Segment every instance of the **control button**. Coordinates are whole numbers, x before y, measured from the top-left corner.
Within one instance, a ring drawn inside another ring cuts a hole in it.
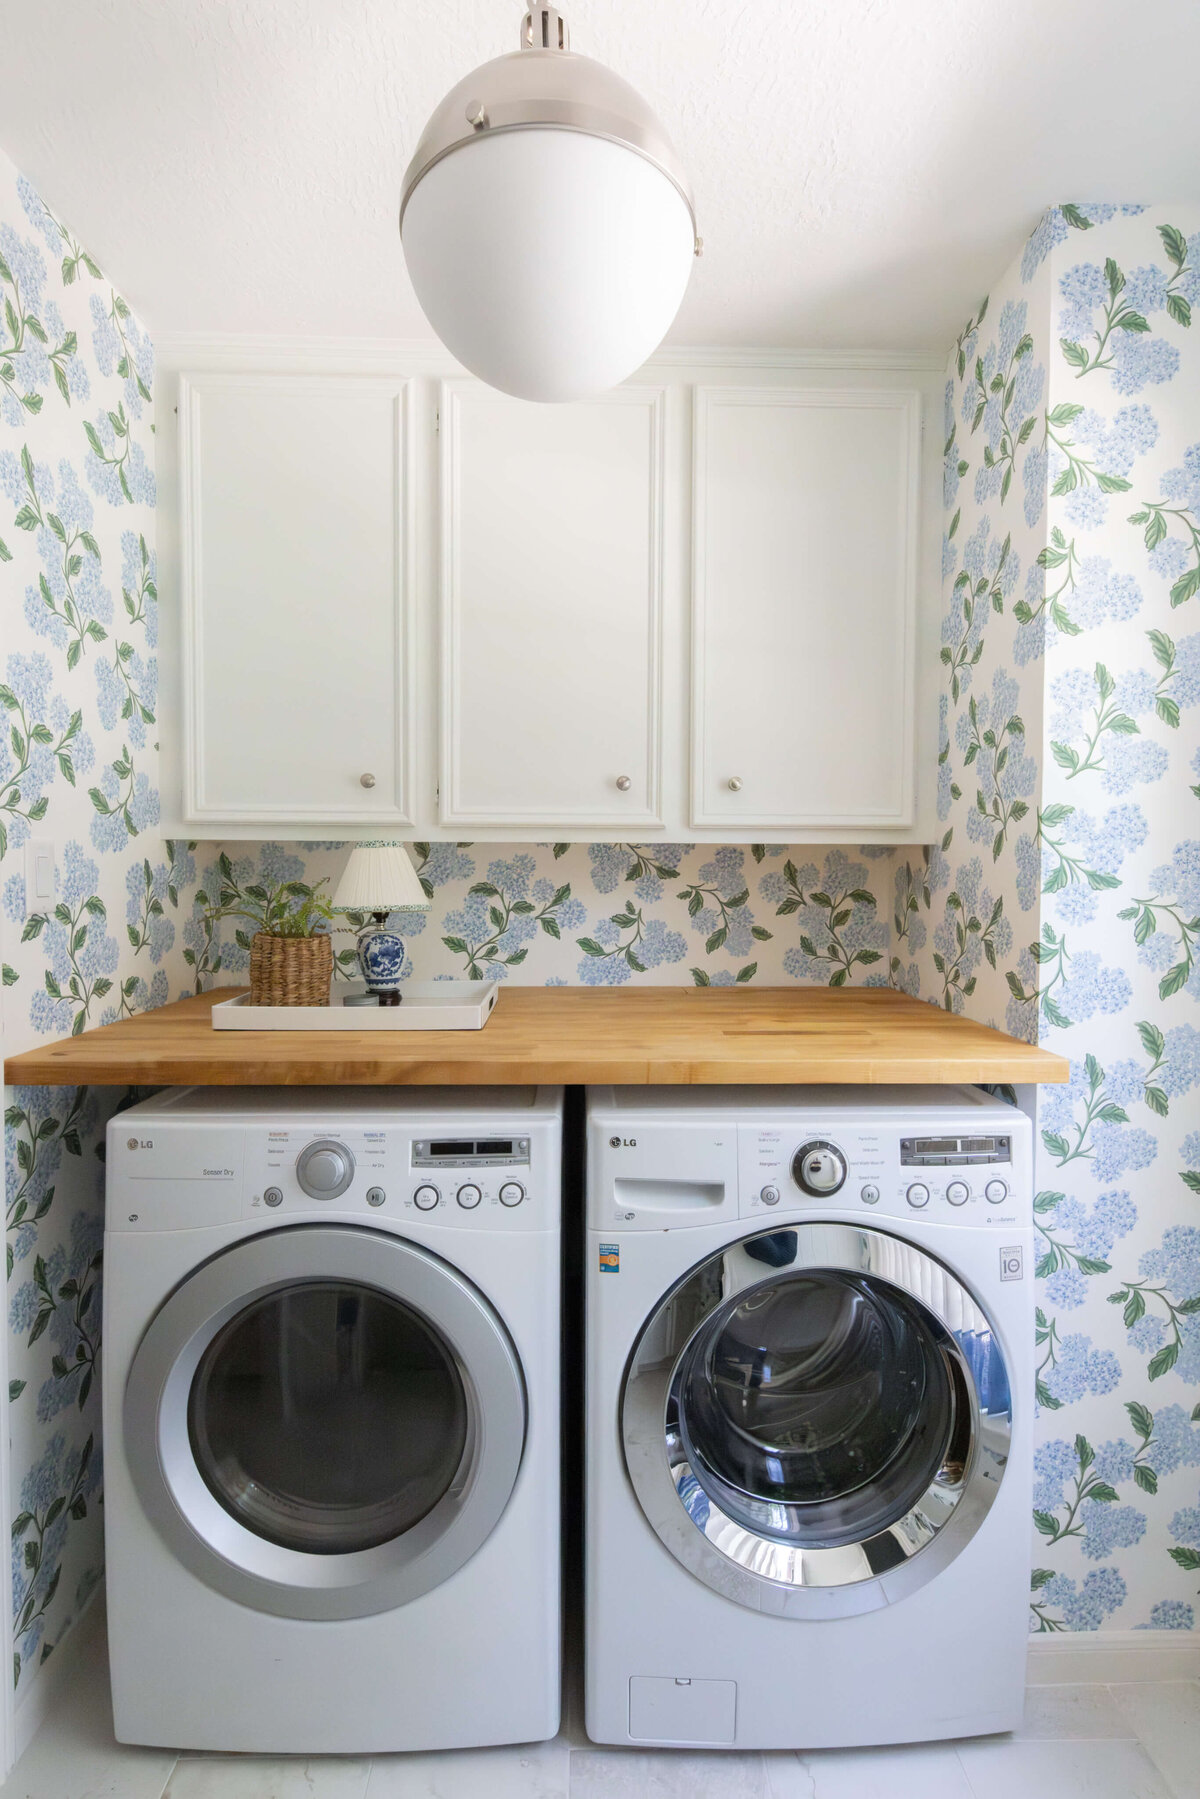
[[[468,1183],[460,1187],[457,1192],[457,1204],[464,1209],[473,1209],[479,1206],[482,1198],[482,1191],[476,1184]]]
[[[961,1206],[969,1200],[970,1190],[967,1184],[960,1180],[954,1180],[949,1183],[946,1190],[946,1197],[949,1203],[954,1206]]]
[[[802,1190],[813,1196],[828,1196],[839,1190],[846,1178],[847,1169],[845,1157],[836,1145],[823,1140],[814,1140],[803,1145],[795,1153],[792,1163],[792,1177]]]
[[[297,1161],[297,1178],[302,1191],[310,1197],[324,1200],[340,1196],[351,1184],[355,1167],[353,1155],[346,1146],[336,1141],[319,1140],[305,1147]]]
[[[868,1182],[862,1186],[860,1196],[863,1203],[873,1205],[879,1202],[880,1190],[875,1183]]]
[[[910,1206],[916,1208],[922,1208],[928,1204],[930,1197],[930,1190],[925,1184],[917,1182],[912,1184],[908,1187],[906,1197]]]
[[[386,1201],[386,1191],[379,1186],[373,1186],[367,1190],[366,1197],[368,1205],[375,1207],[381,1207]]]
[[[273,1186],[266,1189],[263,1196],[266,1205],[273,1208],[281,1205],[283,1200],[283,1194],[280,1188]]]
[[[499,1193],[500,1202],[507,1207],[514,1207],[520,1204],[525,1198],[525,1188],[517,1181],[507,1181],[500,1186]]]
[[[440,1198],[439,1190],[434,1186],[427,1183],[418,1187],[414,1194],[414,1203],[419,1210],[426,1211],[433,1209],[438,1205]]]
[[[1008,1196],[1008,1186],[1003,1180],[993,1179],[987,1182],[985,1189],[985,1196],[988,1202],[994,1205],[1001,1204]]]
[[[760,1198],[763,1204],[773,1206],[779,1202],[780,1196],[779,1189],[773,1185],[765,1185],[760,1192]]]

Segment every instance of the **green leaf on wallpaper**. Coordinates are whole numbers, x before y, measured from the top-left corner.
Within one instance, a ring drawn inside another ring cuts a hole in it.
[[[1173,585],[1170,592],[1170,602],[1173,608],[1183,604],[1200,590],[1200,563],[1187,571]]]
[[[1124,275],[1115,260],[1110,256],[1105,260],[1104,271],[1111,297],[1115,300],[1126,284]]]
[[[1167,1116],[1169,1112],[1169,1100],[1167,1094],[1162,1088],[1155,1086],[1147,1086],[1144,1091],[1144,1099],[1149,1108],[1160,1116]]]
[[[1052,426],[1063,427],[1073,422],[1085,410],[1081,403],[1061,403],[1048,412],[1048,421]],[[1052,534],[1052,540],[1062,547],[1065,541],[1060,530],[1056,527]]]
[[[947,532],[947,536],[948,540],[952,540],[956,534],[961,517],[961,507],[954,514]]]
[[[1169,1372],[1174,1366],[1178,1358],[1180,1346],[1178,1342],[1171,1342],[1158,1351],[1150,1360],[1147,1370],[1148,1378],[1154,1380]]]
[[[1052,1538],[1057,1535],[1057,1524],[1054,1516],[1036,1508],[1032,1515],[1036,1528],[1044,1535]]]
[[[1188,260],[1188,250],[1187,239],[1179,229],[1169,224],[1164,224],[1157,227],[1165,252],[1178,269],[1182,269]]]
[[[1189,1547],[1181,1546],[1174,1546],[1168,1552],[1172,1559],[1184,1570],[1193,1571],[1200,1569],[1200,1551]]]
[[[1149,1021],[1141,1021],[1136,1026],[1142,1046],[1155,1062],[1161,1061],[1165,1050],[1165,1040],[1161,1031]]]
[[[16,984],[19,978],[17,971],[5,962],[2,967],[2,980],[4,988]]]
[[[1122,1320],[1127,1331],[1145,1314],[1146,1306],[1141,1291],[1136,1289],[1129,1293],[1125,1306]],[[1124,1289],[1121,1294],[1112,1297],[1115,1304],[1124,1296]]]
[[[1081,211],[1079,206],[1073,203],[1065,203],[1059,209],[1063,218],[1070,227],[1081,230],[1091,230],[1093,222]]]
[[[1070,365],[1081,370],[1087,367],[1088,360],[1088,354],[1085,348],[1077,342],[1064,338],[1060,338],[1060,345],[1063,354]]]
[[[1173,966],[1159,981],[1159,994],[1161,999],[1168,999],[1185,986],[1191,971],[1189,962],[1184,961]]]
[[[701,968],[693,967],[690,971],[692,976],[694,985],[698,987],[707,987],[711,985],[710,976]]]
[[[1167,295],[1167,308],[1169,316],[1177,323],[1185,327],[1190,327],[1191,321],[1191,306],[1189,300],[1182,294],[1172,292]]]
[[[1131,483],[1128,479],[1101,471],[1097,471],[1095,476],[1097,485],[1100,491],[1108,494],[1127,491],[1131,488]]]
[[[738,972],[735,978],[737,983],[742,984],[752,981],[757,972],[758,965],[755,961],[742,967]]]
[[[1034,1197],[1033,1208],[1036,1213],[1044,1213],[1054,1210],[1065,1198],[1065,1194],[1057,1191],[1041,1191]]]
[[[1149,332],[1151,328],[1146,318],[1137,312],[1130,311],[1122,313],[1114,322],[1117,328],[1137,333]]]
[[[1200,1172],[1192,1170],[1181,1171],[1180,1178],[1193,1192],[1200,1194]],[[1196,1409],[1200,1413],[1200,1406]]]
[[[1176,652],[1174,642],[1165,632],[1156,629],[1148,631],[1147,635],[1152,647],[1155,659],[1164,669],[1169,670],[1173,667]]]

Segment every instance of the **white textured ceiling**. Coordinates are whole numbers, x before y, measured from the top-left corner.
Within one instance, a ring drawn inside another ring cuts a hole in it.
[[[671,132],[692,176],[705,249],[672,336],[678,343],[941,349],[1049,200],[1200,198],[1200,110],[1192,92],[1200,55],[1200,6],[1193,0],[642,0],[563,0],[574,48],[610,64],[645,93]],[[395,224],[400,175],[427,115],[445,90],[478,63],[515,46],[521,5],[509,0],[3,0],[0,143],[122,287],[154,330],[428,337],[404,270]]]

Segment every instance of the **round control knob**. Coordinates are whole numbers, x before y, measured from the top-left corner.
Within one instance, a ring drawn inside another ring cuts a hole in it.
[[[908,1204],[915,1208],[922,1208],[928,1204],[930,1197],[930,1190],[925,1184],[917,1182],[910,1185],[907,1190],[906,1196]]]
[[[457,1204],[464,1209],[474,1209],[480,1204],[482,1197],[481,1189],[476,1184],[468,1183],[460,1187],[457,1192]]]
[[[946,1197],[949,1203],[954,1206],[961,1206],[969,1200],[970,1192],[968,1185],[960,1180],[954,1180],[949,1183],[946,1190]]]
[[[863,1203],[873,1205],[878,1203],[880,1196],[880,1191],[878,1185],[872,1182],[868,1182],[861,1187],[860,1197]]]
[[[773,1206],[779,1203],[780,1197],[779,1189],[773,1185],[765,1185],[760,1192],[760,1198],[763,1204]]]
[[[372,1186],[367,1190],[366,1199],[369,1206],[376,1208],[383,1206],[386,1200],[386,1193],[384,1189],[378,1186]]]
[[[1002,1180],[994,1179],[988,1181],[985,1188],[985,1196],[988,1202],[994,1205],[1002,1203],[1008,1196],[1008,1185]]]
[[[512,1208],[518,1205],[525,1199],[525,1188],[517,1181],[507,1181],[500,1186],[499,1193],[499,1198],[502,1205]]]
[[[414,1194],[414,1203],[419,1210],[426,1211],[432,1210],[438,1205],[440,1198],[439,1190],[434,1186],[429,1184],[423,1184],[417,1188]]]
[[[823,1140],[814,1140],[805,1144],[795,1152],[792,1163],[792,1177],[802,1190],[813,1196],[828,1196],[838,1191],[846,1179],[847,1169],[844,1154],[833,1144]]]
[[[305,1147],[297,1161],[297,1178],[302,1191],[310,1197],[325,1200],[341,1196],[349,1187],[353,1179],[355,1163],[352,1153],[345,1145],[331,1140],[319,1140]]]

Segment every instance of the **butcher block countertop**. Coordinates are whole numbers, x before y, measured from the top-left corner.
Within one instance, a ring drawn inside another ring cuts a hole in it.
[[[240,989],[224,988],[11,1056],[5,1061],[5,1080],[16,1085],[365,1085],[923,1083],[1056,1083],[1068,1080],[1067,1060],[1002,1033],[885,988],[591,988],[503,987],[493,1013],[481,1031],[360,1032],[215,1031],[210,1022],[211,1005]]]

